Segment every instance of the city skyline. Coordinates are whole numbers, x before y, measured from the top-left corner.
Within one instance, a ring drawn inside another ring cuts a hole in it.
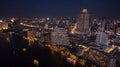
[[[120,1],[118,0],[65,0],[1,0],[0,5],[0,59],[0,66],[3,67],[120,67],[120,12],[120,5]]]
[[[17,17],[1,19],[0,22],[0,55],[1,53],[0,62],[0,66],[8,67],[49,67],[47,66],[54,67],[119,67],[120,63],[120,19],[116,19],[112,18],[113,19],[107,18],[94,18],[93,15],[91,19],[91,14],[87,8],[83,8],[83,9],[79,15],[79,17],[71,17],[73,18],[67,17],[47,17],[31,18],[27,17],[27,18],[22,17],[22,18]]]
[[[79,16],[81,12],[81,11],[83,8],[87,8],[89,11],[89,13],[95,16],[102,17],[114,17],[112,18],[120,17],[120,12],[119,14],[120,10],[119,8],[120,4],[119,3],[120,1],[116,0],[115,1],[111,0],[107,1],[103,0],[96,0],[92,1],[88,0],[76,0],[78,1],[70,0],[58,0],[60,1],[52,0],[28,0],[30,1],[26,0],[25,1],[23,0],[16,0],[18,1],[14,0],[10,1],[11,0],[1,0],[0,6],[1,10],[0,13],[0,17],[42,17],[40,16],[47,17],[56,17],[60,16],[64,17],[73,16]]]

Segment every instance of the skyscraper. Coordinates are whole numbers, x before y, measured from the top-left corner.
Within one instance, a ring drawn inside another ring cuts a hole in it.
[[[96,37],[96,43],[100,45],[104,45],[108,46],[108,36],[104,31],[104,26],[105,28],[104,24],[101,24],[99,28],[98,29],[98,33]]]
[[[106,45],[107,47],[108,43],[108,35],[107,34],[103,32],[99,32],[96,38],[96,43],[100,45]]]
[[[90,22],[89,24],[90,16],[86,8],[85,7],[82,11],[82,12],[77,22],[77,27],[76,32],[79,34],[88,34],[89,33],[90,25],[89,27]]]

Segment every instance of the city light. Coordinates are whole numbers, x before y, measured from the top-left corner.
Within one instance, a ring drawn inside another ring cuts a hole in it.
[[[75,24],[71,31],[72,35],[73,34],[75,33],[77,28],[77,24]]]
[[[87,13],[88,12],[86,8],[84,8],[82,12],[85,13]]]
[[[22,50],[23,52],[27,52],[25,51],[28,49],[24,48]]]
[[[47,19],[48,20],[50,20],[49,16]]]
[[[0,20],[0,22],[3,22],[3,20]]]
[[[14,22],[15,20],[15,18],[13,18],[12,17],[11,22]]]
[[[36,66],[39,66],[39,61],[36,59],[34,59],[33,62]]]

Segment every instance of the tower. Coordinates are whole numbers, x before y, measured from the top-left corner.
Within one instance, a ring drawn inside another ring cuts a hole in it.
[[[89,27],[90,22],[89,24],[90,16],[86,8],[85,7],[82,11],[82,12],[77,22],[77,33],[80,34],[88,34],[89,33],[90,25]]]

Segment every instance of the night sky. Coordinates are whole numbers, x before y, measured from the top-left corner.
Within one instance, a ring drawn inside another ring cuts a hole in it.
[[[81,12],[82,8],[87,8],[89,12],[90,13],[96,16],[105,17],[120,17],[120,0],[0,0],[0,17],[38,17],[43,16],[45,17],[50,16],[48,17],[54,16],[52,17],[59,16],[79,16]]]

